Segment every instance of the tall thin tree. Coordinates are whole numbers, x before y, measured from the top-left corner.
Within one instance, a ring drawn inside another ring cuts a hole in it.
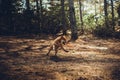
[[[74,8],[74,4],[73,0],[68,0],[69,4],[69,16],[71,29],[71,38],[72,40],[76,40],[78,37],[77,28],[76,23],[75,12]]]
[[[43,9],[42,0],[40,0],[40,31],[41,29],[41,28],[43,24],[42,25],[43,19],[42,21],[43,17],[42,19],[43,15]]]
[[[113,5],[114,7],[113,0],[111,0],[111,9],[112,13],[111,11],[112,17],[112,28],[114,31],[114,24],[115,26],[114,17],[114,9]]]
[[[108,18],[107,5],[107,0],[104,0],[104,8],[105,20],[105,24],[107,28],[109,27],[108,24]]]
[[[26,6],[27,10],[30,10],[30,1],[28,0],[26,0]]]
[[[39,27],[40,25],[40,11],[39,0],[35,0],[36,2],[37,13],[37,17],[38,23],[37,23]],[[41,27],[38,28],[41,29]]]
[[[39,5],[39,1],[37,0],[35,0],[36,2],[37,13],[38,17],[40,13],[39,10],[40,10]]]
[[[120,3],[117,9],[118,17],[118,24],[120,27]]]
[[[67,31],[66,25],[65,14],[65,8],[64,10],[65,5],[65,3],[64,5],[65,0],[61,0],[61,12],[62,22],[63,34],[66,35],[66,31]]]
[[[81,26],[81,30],[82,34],[84,33],[83,24],[83,20],[82,9],[82,5],[81,0],[78,0],[79,4],[80,17]]]
[[[26,17],[25,15],[26,19],[26,24],[30,26],[26,26],[26,31],[29,32],[30,30],[31,23],[32,13],[30,9],[30,0],[26,0]]]

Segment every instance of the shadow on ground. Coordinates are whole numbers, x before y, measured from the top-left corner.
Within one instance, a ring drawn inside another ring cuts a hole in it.
[[[82,54],[81,51],[83,49],[88,51],[89,52],[93,50],[87,50],[87,48],[78,46],[80,49],[76,50],[77,52],[81,54],[70,54],[73,53],[61,54],[64,52],[60,52],[58,56],[52,56],[52,53],[50,56],[46,56],[46,54],[48,50],[48,47],[49,41],[47,41],[52,39],[50,38],[41,38],[41,37],[36,39],[27,37],[28,38],[20,37],[6,37],[0,38],[0,80],[49,80],[47,79],[54,80],[120,80],[120,56],[116,54],[120,53],[118,52],[113,51],[115,50],[119,51],[119,45],[116,46],[118,47],[110,48],[110,53],[106,53],[106,51],[103,51],[101,54],[100,52],[95,54],[91,52],[90,54]],[[70,44],[74,44],[77,46],[76,44],[79,44],[79,42],[77,43],[72,43]],[[112,47],[114,44],[116,43],[112,43]],[[100,41],[101,43],[104,41]]]

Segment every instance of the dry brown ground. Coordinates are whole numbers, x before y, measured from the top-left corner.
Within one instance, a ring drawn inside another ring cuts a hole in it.
[[[80,36],[78,40],[74,42],[71,42],[64,47],[70,51],[67,53],[60,50],[57,57],[55,56],[53,50],[49,56],[44,55],[47,53],[49,46],[50,42],[54,39],[52,36],[45,35],[38,37],[37,37],[33,36],[29,37],[30,36],[12,36],[8,37],[2,36],[0,38],[0,80],[120,80],[120,40],[114,39],[101,39],[89,36]]]

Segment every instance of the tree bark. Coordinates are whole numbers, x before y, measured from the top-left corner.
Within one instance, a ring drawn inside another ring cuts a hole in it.
[[[65,10],[64,9],[65,5],[64,4],[65,0],[61,0],[61,11],[62,23],[63,35],[64,35],[68,34],[66,32],[67,30],[66,25],[65,22],[66,24],[65,15]]]
[[[39,10],[40,10],[38,0],[34,0],[36,1],[37,13],[38,17],[40,13]]]
[[[105,24],[107,28],[109,27],[108,24],[108,18],[107,5],[107,0],[104,0],[104,8],[105,20]]]
[[[113,4],[114,6],[113,1],[114,0],[111,0],[111,8],[112,14],[111,12],[112,16],[112,28],[114,31],[114,24],[115,26],[114,17],[114,9]]]
[[[84,32],[83,26],[83,22],[82,11],[82,5],[81,0],[79,0],[79,4],[80,16],[81,28],[82,35]]]
[[[37,25],[40,26],[40,10],[39,1],[38,0],[34,0],[36,1],[37,13],[37,21],[38,19]],[[41,27],[38,28],[41,30]]]
[[[72,40],[76,40],[78,37],[77,29],[76,22],[75,13],[73,0],[68,0],[69,2],[69,16],[71,29],[71,38]]]
[[[120,27],[120,3],[117,9],[118,17],[118,24]]]
[[[41,29],[43,25],[43,19],[42,21],[43,17],[43,9],[42,4],[42,0],[40,0],[40,30],[42,33],[42,29]]]
[[[27,10],[30,10],[30,5],[29,0],[26,0],[26,4]]]

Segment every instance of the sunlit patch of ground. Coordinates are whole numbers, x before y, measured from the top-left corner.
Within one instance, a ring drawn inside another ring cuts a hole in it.
[[[0,37],[0,80],[120,80],[120,40],[114,39],[106,39],[108,40],[99,39],[92,37],[90,37],[80,36],[78,40],[77,41],[68,43],[65,47],[65,48],[70,51],[66,53],[66,52],[59,50],[57,56],[54,56],[54,51],[51,51],[51,52],[50,56],[46,56],[46,54],[48,50],[50,44],[54,38],[54,37],[46,35],[39,37],[36,38],[35,36],[29,38],[29,36],[21,37],[23,36],[18,37],[14,36],[8,37]]]

